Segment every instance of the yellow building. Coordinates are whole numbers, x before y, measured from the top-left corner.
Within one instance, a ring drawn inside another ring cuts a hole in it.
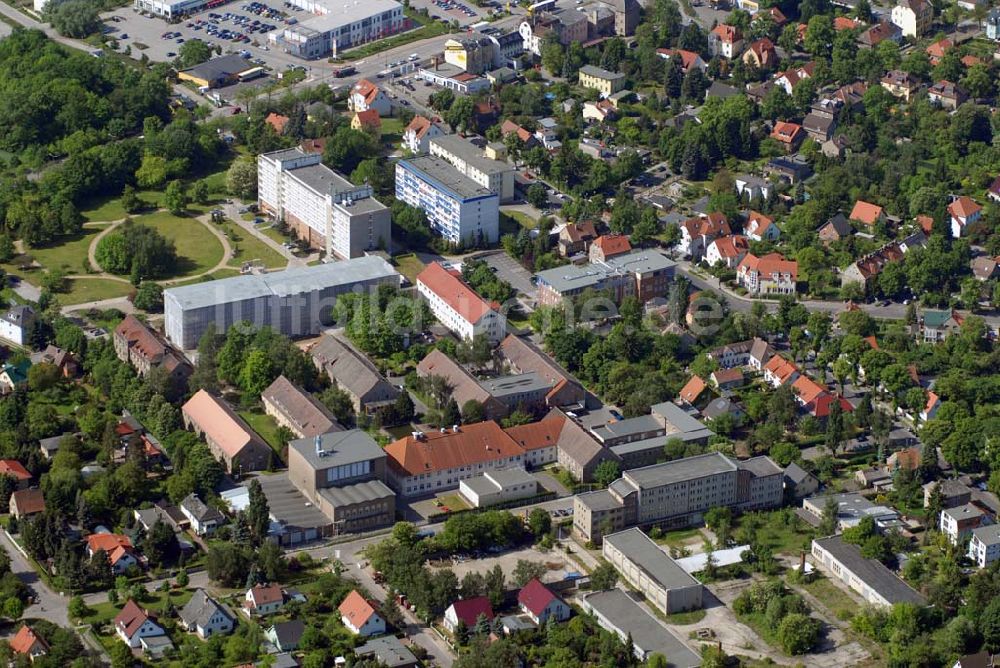
[[[603,97],[608,97],[621,90],[625,87],[625,75],[621,73],[607,71],[601,68],[589,65],[585,65],[579,69],[579,85],[585,88],[594,89],[599,91]]]
[[[351,129],[364,132],[371,135],[377,139],[381,137],[381,120],[378,112],[373,109],[363,111],[355,112],[351,121]]]

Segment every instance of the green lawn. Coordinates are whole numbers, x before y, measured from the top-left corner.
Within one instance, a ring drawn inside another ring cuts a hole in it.
[[[168,596],[170,602],[175,608],[179,608],[188,602],[193,595],[193,591],[185,589],[175,589],[167,593],[156,591],[147,594],[140,603],[145,608],[155,613],[162,613],[163,605]],[[123,601],[117,605],[109,603],[102,603],[90,606],[88,612],[81,621],[93,625],[96,629],[103,625],[108,624],[117,615],[124,603]]]
[[[687,612],[681,612],[663,616],[668,623],[676,625],[689,625],[697,623],[703,620],[707,614],[704,609],[700,609]]]
[[[120,196],[96,199],[87,203],[81,211],[81,214],[87,222],[114,221],[122,219],[129,215],[122,206]],[[155,209],[163,205],[163,191],[138,191],[137,196],[150,207]]]
[[[229,262],[229,266],[239,266],[242,262],[255,261],[260,261],[268,268],[285,268],[288,262],[286,258],[246,230],[231,222],[227,222],[218,226],[228,237],[235,253]]]
[[[807,591],[815,597],[839,619],[847,620],[853,617],[858,608],[856,601],[839,587],[828,579],[816,573],[811,581],[807,583],[796,585]]]
[[[678,548],[689,546],[693,538],[701,536],[700,528],[690,528],[681,530],[666,532],[661,536],[654,539],[657,543],[671,547]]]
[[[263,413],[252,411],[240,411],[239,414],[275,451],[280,458],[283,447],[287,444],[279,437],[278,430],[278,426],[273,418]]]
[[[396,265],[397,270],[408,279],[411,283],[415,283],[416,277],[425,267],[424,263],[414,254],[398,255],[393,258]]]
[[[524,228],[531,230],[537,228],[537,221],[521,211],[513,210],[506,210],[501,213],[511,218]]]
[[[450,494],[437,498],[441,503],[451,511],[463,510],[471,508],[466,501],[456,494]]]
[[[159,212],[136,217],[134,221],[154,228],[174,243],[179,257],[179,265],[175,277],[193,276],[214,268],[223,258],[223,248],[217,238],[200,222],[193,218],[175,216],[167,212]]]
[[[86,228],[80,234],[69,237],[62,237],[59,242],[42,247],[29,249],[27,255],[35,260],[46,269],[61,269],[70,274],[80,274],[85,273],[89,245],[100,232],[100,229]],[[10,263],[1,266],[8,273],[25,274],[19,267],[24,256],[18,256]]]
[[[812,529],[794,514],[790,508],[766,513],[752,513],[741,516],[734,520],[734,530],[746,521],[759,523],[756,533],[758,542],[771,548],[774,554],[783,553],[797,555],[802,548],[807,550],[813,534]]]
[[[58,303],[65,305],[73,305],[83,303],[127,296],[133,289],[130,283],[101,278],[81,278],[77,279],[69,279],[69,292],[57,294]]]

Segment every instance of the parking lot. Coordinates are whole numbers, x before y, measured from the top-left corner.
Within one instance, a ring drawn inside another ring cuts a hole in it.
[[[476,23],[484,19],[488,15],[489,7],[478,7],[470,2],[463,0],[411,0],[410,6],[418,10],[426,8],[431,18],[450,21],[458,21],[460,25],[464,26]]]
[[[232,2],[197,14],[183,21],[172,23],[161,17],[145,16],[131,8],[122,8],[102,14],[108,35],[117,39],[121,50],[131,47],[131,56],[138,60],[144,55],[154,62],[172,61],[187,40],[197,39],[220,49],[223,54],[245,51],[249,54],[248,62],[270,68],[277,73],[294,66],[303,67],[309,73],[312,69],[311,63],[267,45],[267,34],[291,22],[297,22],[312,17],[311,13],[285,6],[279,2],[269,4]]]
[[[499,564],[503,571],[509,578],[513,572],[519,560],[545,564],[548,570],[541,579],[546,582],[555,582],[565,579],[567,575],[574,574],[579,575],[577,565],[558,552],[554,551],[546,552],[530,547],[494,555],[486,554],[477,559],[468,558],[472,555],[458,555],[454,559],[443,562],[433,563],[431,567],[444,568],[450,568],[460,580],[466,573],[473,572],[484,573]]]

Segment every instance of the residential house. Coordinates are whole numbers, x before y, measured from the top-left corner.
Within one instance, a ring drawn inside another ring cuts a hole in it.
[[[720,263],[727,268],[734,269],[740,262],[749,250],[749,243],[747,237],[740,235],[730,235],[717,238],[709,243],[705,255],[705,261],[710,266],[715,266]]]
[[[204,589],[199,588],[194,593],[191,598],[179,611],[179,618],[180,624],[185,630],[195,633],[200,639],[206,640],[212,636],[230,634],[235,626],[235,620],[228,610],[211,597]]]
[[[71,433],[67,433],[56,436],[40,439],[40,451],[45,459],[51,460],[59,450],[62,441],[67,438],[76,440],[77,436]]]
[[[93,558],[98,552],[103,551],[107,556],[113,573],[117,575],[123,574],[131,568],[139,566],[140,558],[128,537],[120,534],[102,533],[97,533],[86,536],[86,551],[88,558]]]
[[[928,46],[925,51],[929,58],[932,66],[936,66],[947,52],[955,46],[950,39],[946,38],[935,42]]]
[[[19,461],[12,459],[0,459],[0,474],[14,478],[18,489],[26,489],[30,483],[33,476]]]
[[[729,369],[717,369],[710,374],[709,379],[719,390],[731,390],[743,386],[745,381],[745,377],[742,370],[738,368],[731,368]]]
[[[417,115],[411,121],[404,130],[402,137],[402,146],[413,153],[427,153],[429,149],[429,141],[433,138],[447,134],[447,128],[437,118],[429,119],[423,116]]]
[[[780,253],[772,253],[759,257],[748,252],[737,267],[737,283],[753,295],[770,294],[795,294],[796,290],[798,266],[796,261],[786,260]]]
[[[995,257],[979,256],[970,261],[970,268],[975,278],[980,281],[984,282],[996,278],[1000,273],[1000,256]]]
[[[658,48],[656,51],[658,56],[665,60],[669,60],[673,58],[679,58],[681,62],[681,70],[685,75],[693,68],[701,69],[704,72],[707,68],[707,64],[697,52],[680,49]]]
[[[16,654],[28,657],[33,662],[37,659],[46,656],[50,649],[48,643],[29,626],[25,623],[10,641],[10,648]]]
[[[936,489],[940,492],[941,508],[951,508],[968,504],[971,500],[971,488],[959,480],[946,478],[941,480],[934,480],[923,485],[924,507],[930,507]]]
[[[866,202],[862,200],[857,200],[853,208],[849,217],[851,221],[863,224],[869,227],[873,227],[878,224],[886,222],[887,218],[884,209],[880,206]]]
[[[784,475],[784,487],[786,495],[797,500],[812,496],[818,491],[820,484],[817,477],[802,468],[797,463],[792,462],[785,468]]]
[[[113,343],[117,357],[132,366],[140,376],[145,376],[152,368],[163,367],[174,378],[181,380],[186,379],[191,373],[191,367],[179,354],[167,345],[159,334],[147,325],[132,315],[127,315],[115,329],[113,335]]]
[[[821,147],[821,151],[826,157],[838,159],[843,158],[846,154],[850,146],[849,139],[843,134],[839,134],[826,141],[822,142]]]
[[[42,490],[35,488],[30,489],[19,489],[14,491],[10,497],[9,506],[9,511],[12,517],[16,517],[19,521],[44,512],[46,507]]]
[[[955,310],[923,310],[921,320],[921,329],[924,342],[938,342],[942,341],[952,334],[959,331],[964,320]]]
[[[971,529],[967,556],[980,568],[984,568],[1000,558],[1000,525],[992,524]]]
[[[568,223],[560,230],[558,243],[560,255],[564,257],[570,257],[582,253],[588,253],[590,244],[598,237],[593,221],[588,221],[573,223]]]
[[[832,133],[836,127],[836,118],[831,116],[822,115],[811,111],[810,113],[805,116],[802,122],[802,127],[808,137],[822,144],[831,138]]]
[[[285,427],[298,438],[308,438],[334,431],[344,430],[331,412],[314,396],[288,380],[284,375],[280,375],[260,396],[266,414],[274,418],[279,427]]]
[[[191,493],[180,502],[179,506],[180,510],[189,521],[192,529],[199,536],[209,535],[225,522],[225,518],[219,510],[204,503],[195,493]]]
[[[926,0],[900,0],[893,8],[891,12],[891,20],[893,24],[899,27],[904,37],[919,38],[929,31],[932,23],[934,14],[932,4]]]
[[[447,608],[443,617],[443,625],[450,633],[455,634],[461,624],[470,629],[475,627],[481,617],[491,622],[495,617],[488,597],[482,596],[456,601]]]
[[[748,201],[752,201],[756,199],[766,200],[770,195],[774,188],[773,184],[766,179],[757,176],[743,174],[745,175],[738,175],[735,179],[735,185],[739,196]]]
[[[626,78],[624,74],[617,72],[613,72],[591,65],[585,65],[579,69],[578,76],[578,82],[581,87],[596,90],[601,94],[601,96],[606,98],[624,89]]]
[[[902,32],[898,26],[886,21],[882,21],[863,31],[858,36],[857,41],[860,48],[873,49],[880,43],[887,40],[898,43],[902,40]]]
[[[64,378],[73,378],[79,373],[79,365],[74,355],[68,351],[53,345],[49,343],[45,349],[30,356],[31,363],[35,365],[44,363],[52,365],[58,368]]]
[[[744,227],[744,231],[747,238],[754,241],[762,241],[766,240],[773,241],[778,239],[780,235],[780,231],[773,219],[756,211],[751,211]]]
[[[791,68],[776,75],[774,79],[775,85],[782,87],[788,95],[792,95],[795,87],[800,81],[811,78],[815,67],[814,62],[810,62],[804,65]]]
[[[13,306],[0,315],[0,337],[19,345],[26,345],[28,334],[36,319],[34,310],[29,306],[17,304]]]
[[[775,140],[783,149],[787,153],[793,153],[799,146],[806,135],[802,128],[799,124],[781,121],[777,121],[769,137]]]
[[[708,214],[703,214],[697,217],[687,219],[680,225],[681,239],[677,246],[678,250],[683,254],[689,256],[695,261],[700,260],[707,249],[708,244],[720,236],[732,235],[732,231],[725,215],[720,212],[713,212]]]
[[[927,400],[919,415],[921,421],[926,422],[934,418],[942,403],[939,396],[932,391],[927,391]]]
[[[731,418],[733,424],[737,426],[742,425],[746,417],[745,411],[739,403],[729,397],[720,397],[708,403],[701,411],[701,416],[709,423],[724,416]],[[739,370],[731,370],[730,372],[740,373]]]
[[[834,19],[833,26],[835,31],[840,32],[847,30],[853,30],[862,26],[862,23],[845,16],[836,16]]]
[[[377,661],[379,665],[388,668],[416,668],[421,664],[411,650],[395,636],[384,636],[384,637],[372,639],[362,645],[355,647],[354,652],[358,658],[370,658]]]
[[[775,354],[774,348],[764,339],[756,338],[718,347],[708,352],[708,357],[717,363],[721,369],[730,369],[738,367],[748,367],[759,372]]]
[[[0,389],[5,394],[12,392],[17,388],[27,385],[28,375],[28,371],[31,366],[31,362],[25,358],[13,363],[4,363],[0,368]]]
[[[143,638],[167,635],[164,630],[156,621],[154,617],[146,610],[142,608],[133,600],[129,599],[121,610],[114,618],[113,623],[116,635],[132,649],[139,649]]]
[[[704,405],[712,398],[713,394],[711,389],[705,381],[698,375],[693,375],[680,391],[679,396],[682,401],[690,406],[699,407]]]
[[[966,93],[954,83],[944,80],[940,80],[928,88],[928,98],[930,102],[948,110],[956,110],[967,98]]]
[[[742,59],[745,64],[761,71],[768,71],[774,68],[778,62],[778,56],[773,42],[769,38],[765,37],[750,43],[746,50],[743,54]]]
[[[374,139],[381,139],[381,119],[377,110],[371,108],[363,111],[357,111],[352,115],[350,125],[352,130],[359,131],[369,135]]]
[[[370,109],[374,110],[381,116],[387,116],[391,114],[392,103],[386,93],[378,86],[367,79],[362,79],[353,86],[348,98],[348,107],[351,112],[365,111]]]
[[[356,635],[364,637],[383,635],[386,631],[385,620],[378,614],[373,606],[356,590],[352,590],[345,598],[338,608],[343,625]]]
[[[268,628],[265,633],[265,637],[270,644],[280,652],[290,652],[298,649],[299,644],[306,627],[304,621],[300,620],[293,620],[277,623]]]
[[[462,340],[470,341],[479,336],[484,337],[494,344],[499,342],[506,334],[506,319],[496,303],[488,302],[478,295],[463,279],[459,271],[445,268],[440,262],[433,262],[425,267],[416,278],[417,289],[419,293],[428,303],[432,312],[440,322]]]
[[[201,389],[182,406],[182,415],[185,427],[203,437],[214,457],[222,462],[230,474],[242,474],[267,468],[273,455],[271,448],[225,401]]]
[[[948,537],[949,541],[954,545],[959,545],[964,542],[975,528],[991,523],[986,514],[976,506],[970,503],[963,505],[942,510],[939,520],[939,530]]]
[[[903,99],[908,102],[912,96],[919,88],[919,82],[915,77],[907,72],[900,70],[892,70],[882,77],[881,82],[882,87],[889,91],[894,96]]]
[[[536,578],[532,578],[518,593],[518,603],[522,612],[532,619],[536,625],[541,626],[547,623],[551,619],[560,622],[566,621],[571,615],[571,608]]]
[[[813,172],[808,160],[799,154],[780,156],[770,159],[764,166],[764,172],[767,176],[779,179],[791,185],[801,182],[812,176]]]
[[[590,245],[589,252],[589,261],[592,263],[605,262],[612,258],[630,253],[632,249],[629,239],[626,235],[618,234],[607,234],[599,237]]]
[[[525,149],[530,148],[538,144],[538,141],[530,131],[517,124],[510,120],[505,120],[500,127],[501,138],[505,138],[512,133],[516,134]]]
[[[276,134],[283,135],[285,127],[289,121],[289,117],[274,112],[270,112],[265,118],[265,122],[273,128]]]
[[[733,59],[742,51],[743,41],[742,35],[739,29],[734,26],[723,24],[719,24],[709,33],[708,40],[709,53],[713,56],[720,56],[729,59]]]
[[[599,123],[614,120],[618,115],[618,111],[612,102],[606,99],[602,99],[597,101],[585,101],[582,108],[582,118],[586,121],[595,121]],[[581,144],[581,146],[589,146],[589,144]]]
[[[279,585],[275,584],[266,585],[256,584],[245,592],[242,608],[248,616],[264,616],[276,613],[283,609],[285,602],[285,593]]]
[[[883,270],[887,264],[902,260],[904,253],[898,242],[890,242],[873,252],[863,256],[847,267],[841,274],[841,285],[845,286],[849,284],[856,283],[864,287]]]
[[[780,355],[773,355],[763,368],[764,380],[776,388],[782,385],[794,383],[800,377],[800,372],[794,363],[786,359]]]
[[[832,243],[839,241],[851,235],[853,231],[845,216],[839,212],[818,230],[818,235],[822,243],[827,246]]]
[[[315,366],[350,396],[355,413],[370,415],[381,407],[393,404],[399,396],[400,390],[388,381],[368,358],[349,343],[329,334],[324,334],[308,351],[313,360]]]
[[[983,207],[969,197],[964,195],[956,198],[949,204],[948,211],[951,222],[952,235],[955,239],[963,236],[969,225],[977,223],[981,218]]]

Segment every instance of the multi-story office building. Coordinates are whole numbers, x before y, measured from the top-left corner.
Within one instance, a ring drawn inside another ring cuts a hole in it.
[[[325,251],[328,257],[349,258],[362,256],[365,251],[388,248],[391,242],[391,211],[374,198],[372,187],[366,184],[356,186],[321,163],[321,155],[293,148],[260,155],[258,159],[258,197],[261,210],[286,223],[298,237],[314,248]]]
[[[619,302],[627,296],[635,296],[643,303],[655,297],[661,297],[666,295],[677,264],[656,250],[639,250],[602,261],[581,265],[566,265],[535,273],[539,302],[544,305],[555,306],[561,305],[565,299],[573,298],[589,289],[597,291],[608,290],[615,301]]]
[[[495,244],[499,238],[499,196],[461,173],[444,159],[432,155],[398,161],[396,165],[396,198],[425,212],[432,229],[453,244]]]
[[[616,568],[628,584],[643,593],[648,602],[665,614],[670,614],[698,609],[702,607],[703,586],[638,528],[634,527],[623,531],[605,536],[603,543],[603,557]]]
[[[380,39],[404,30],[410,22],[404,15],[403,6],[394,0],[367,0],[362,3],[350,0],[291,0],[291,4],[317,16],[291,25],[285,25],[268,35],[268,41],[301,58],[313,59],[329,55],[336,56],[342,51],[355,46]]]
[[[164,291],[165,334],[171,342],[183,349],[193,349],[210,323],[214,323],[218,333],[226,332],[235,322],[246,321],[255,327],[269,326],[276,331],[290,337],[316,335],[330,319],[337,296],[350,292],[373,292],[381,285],[400,285],[400,276],[382,257],[370,256],[345,261],[295,268],[267,274],[250,274],[168,289]]]
[[[777,507],[781,504],[783,493],[783,470],[769,458],[762,456],[739,462],[720,453],[710,453],[627,471],[606,489],[576,495],[574,502],[574,531],[585,540],[597,541],[604,535],[633,526],[652,526],[681,527],[700,522],[704,512],[711,508],[725,506],[737,511],[745,511]]]
[[[460,272],[447,269],[438,262],[432,262],[416,278],[418,292],[427,301],[434,316],[446,327],[462,340],[471,340],[477,336],[484,336],[493,344],[497,343],[506,335],[506,318],[499,310],[496,304],[488,302],[478,295],[462,278]]]
[[[288,478],[292,484],[332,521],[335,533],[360,531],[391,524],[395,517],[395,495],[384,483],[386,471],[386,456],[380,446],[365,432],[357,429],[330,433],[292,441],[288,445]]]
[[[514,169],[509,163],[485,157],[483,149],[457,135],[442,135],[429,140],[429,154],[445,159],[462,174],[481,186],[498,195],[501,203],[510,202],[514,196]]]

